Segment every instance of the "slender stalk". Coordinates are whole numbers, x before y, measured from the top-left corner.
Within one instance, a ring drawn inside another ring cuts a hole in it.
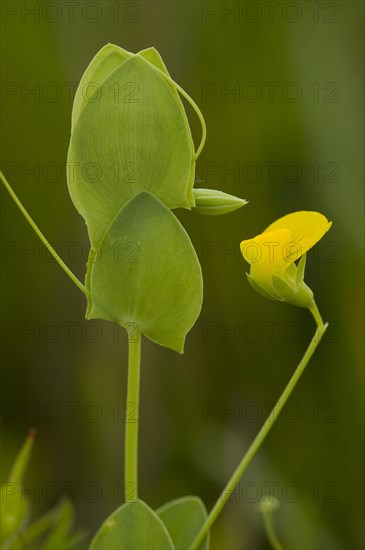
[[[128,375],[126,413],[125,420],[126,424],[125,429],[125,501],[132,501],[138,499],[138,439],[139,417],[139,399],[140,377],[141,334],[134,334],[129,337],[129,350]]]
[[[266,530],[267,536],[273,549],[276,550],[283,550],[283,547],[277,537],[275,530],[273,518],[273,515],[271,511],[265,510],[267,511],[262,511],[264,524]]]
[[[294,389],[301,376],[320,341],[328,325],[324,325],[320,315],[316,306],[313,301],[313,305],[310,309],[317,322],[317,330],[300,362],[291,378],[265,422],[233,474],[212,510],[204,524],[191,545],[190,550],[197,550],[222,510],[230,495],[236,486],[252,460],[260,448]]]
[[[194,159],[197,160],[200,155],[205,143],[206,139],[207,132],[205,120],[203,115],[199,108],[195,102],[184,89],[175,82],[170,76],[154,65],[152,63],[148,62],[154,70],[160,73],[163,78],[174,85],[179,92],[188,102],[194,110],[198,117],[201,124],[202,130],[202,135],[201,140],[199,146],[194,155]]]
[[[40,239],[55,259],[60,266],[64,271],[82,292],[88,297],[89,293],[85,286],[81,283],[64,262],[60,257],[55,250],[48,241],[31,217],[17,196],[10,185],[2,172],[0,170],[0,178],[3,183],[5,187],[20,210],[35,232]]]
[[[202,136],[200,144],[196,152],[194,157],[196,161],[200,155],[203,148],[205,144],[207,132],[206,127],[205,120],[200,110],[197,105],[191,97],[186,93],[184,89],[180,87],[177,83],[174,82],[175,86],[183,97],[188,101],[195,111],[200,121],[202,128]]]
[[[323,321],[320,313],[315,302],[314,303],[314,299],[313,302],[309,309],[312,314],[317,325],[320,331],[324,331],[325,330]],[[323,335],[322,333],[321,336]]]

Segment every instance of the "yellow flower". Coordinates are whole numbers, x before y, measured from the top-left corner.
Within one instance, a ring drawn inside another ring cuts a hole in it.
[[[310,307],[313,302],[313,293],[303,281],[305,265],[306,252],[316,244],[329,229],[332,224],[327,218],[318,212],[302,211],[286,215],[268,226],[263,233],[252,239],[242,241],[240,246],[243,257],[251,266],[250,273],[248,277],[250,283],[256,290],[268,298],[288,302],[299,306]],[[301,258],[300,262],[296,266],[295,261]]]

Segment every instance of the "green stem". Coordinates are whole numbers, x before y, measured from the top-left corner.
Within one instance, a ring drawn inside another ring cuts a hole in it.
[[[316,320],[317,324],[317,330],[300,362],[286,387],[257,435],[230,479],[204,524],[191,545],[190,550],[197,550],[222,510],[230,495],[236,486],[252,460],[260,448],[294,389],[301,376],[320,341],[328,325],[324,325],[314,301],[313,305],[309,308]]]
[[[128,375],[126,413],[125,420],[126,424],[125,429],[125,501],[132,501],[138,499],[138,438],[139,416],[139,399],[140,377],[141,335],[133,333],[133,337],[129,336],[129,350]]]
[[[263,519],[268,539],[269,539],[270,543],[274,550],[283,550],[283,547],[277,537],[275,530],[273,518],[273,515],[271,511],[263,511]]]
[[[88,297],[89,293],[85,286],[81,283],[68,267],[63,261],[51,245],[35,223],[15,193],[6,179],[3,173],[0,170],[0,178],[3,183],[5,187],[20,210],[35,232],[40,239],[55,259],[60,266],[64,271],[82,292]]]
[[[203,115],[199,108],[195,102],[184,89],[175,82],[170,76],[154,65],[152,63],[148,62],[154,70],[160,73],[163,78],[174,85],[179,92],[188,102],[194,110],[198,117],[201,124],[202,130],[202,134],[201,141],[198,148],[195,153],[194,160],[198,159],[205,144],[207,132],[205,120]]]
[[[321,315],[314,300],[309,308],[309,309],[312,314],[317,325],[319,330],[320,330],[322,337],[322,330],[324,333],[325,327]]]
[[[200,155],[203,148],[205,144],[207,132],[206,127],[205,120],[200,110],[197,105],[191,97],[186,93],[184,89],[180,87],[177,83],[173,82],[180,93],[190,104],[195,111],[200,121],[202,128],[202,136],[200,144],[196,152],[194,157],[196,161]]]

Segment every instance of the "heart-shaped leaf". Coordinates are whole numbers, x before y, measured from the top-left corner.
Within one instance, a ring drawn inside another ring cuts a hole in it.
[[[192,496],[187,496],[171,501],[163,506],[156,511],[166,527],[171,537],[176,550],[187,550],[191,545],[199,531],[207,519],[207,513],[204,504],[198,497]],[[199,550],[209,550],[209,534],[200,545]]]
[[[142,501],[133,501],[123,505],[110,515],[100,528],[93,539],[90,546],[90,550],[175,550],[170,536],[166,528],[161,520],[156,513],[152,510]]]
[[[186,335],[193,325],[200,313],[202,301],[202,277],[200,265],[188,235],[175,216],[163,203],[148,192],[140,192],[122,208],[107,231],[95,258],[88,266],[87,284],[91,294],[87,318],[101,318],[116,322],[128,329],[132,323],[138,327],[138,331],[157,343],[182,353]]]

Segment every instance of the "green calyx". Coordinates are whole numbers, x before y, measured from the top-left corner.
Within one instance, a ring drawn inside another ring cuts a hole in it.
[[[311,308],[313,304],[313,291],[308,287],[304,281],[304,277],[306,260],[306,254],[304,254],[297,265],[293,263],[279,276],[274,274],[272,277],[272,287],[275,292],[271,292],[260,285],[247,273],[246,274],[249,282],[254,289],[266,298],[276,301],[282,301],[297,306],[302,307]]]
[[[292,263],[286,270],[283,277],[273,276],[272,283],[274,289],[280,297],[281,300],[296,306],[310,308],[313,303],[313,291],[308,287],[304,281],[304,276],[306,260],[306,253],[301,258],[298,264]]]

